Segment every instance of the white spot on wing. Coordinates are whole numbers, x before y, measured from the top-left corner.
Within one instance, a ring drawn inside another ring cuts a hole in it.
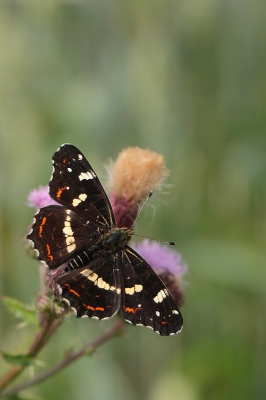
[[[130,287],[132,288],[125,288],[125,293],[130,295],[134,294],[135,290],[134,291],[134,287]]]
[[[98,287],[102,289],[104,288],[104,289],[106,288],[108,284],[101,278],[98,278],[97,283],[96,283]],[[108,291],[108,288],[107,289]]]
[[[121,293],[121,289],[114,286],[110,286],[110,284],[104,281],[104,280],[91,270],[90,269],[86,269],[80,272],[80,273],[84,276],[89,280],[93,282],[94,282],[95,285],[101,289],[113,291],[116,291],[118,295],[119,294]]]
[[[77,310],[73,307],[71,307],[71,309],[76,316],[77,316]]]
[[[153,299],[156,303],[161,303],[164,299],[165,298],[167,297],[168,293],[165,289],[161,289],[158,293]]]
[[[64,301],[69,307],[70,305],[70,303],[68,299],[64,298],[61,299]]]
[[[73,199],[72,204],[74,207],[78,206],[81,202],[81,200],[77,199]]]
[[[83,193],[82,192],[79,196],[79,198],[81,201],[85,201],[87,197],[87,194]]]
[[[172,310],[172,314],[177,314],[178,316],[179,313],[180,312],[176,310]]]
[[[82,271],[81,270],[81,274],[86,277],[90,280],[93,281],[93,282],[97,280],[98,276],[98,275],[89,269],[86,269]]]
[[[88,171],[86,172],[82,172],[79,176],[79,180],[81,181],[85,179],[86,180],[94,179],[96,176],[96,174],[92,171]]]
[[[87,196],[85,193],[81,193],[78,198],[73,199],[72,204],[75,208],[77,206],[82,202],[86,200]]]
[[[40,264],[46,267],[47,268],[49,268],[48,264],[44,261],[42,260],[41,259]]]
[[[71,227],[70,220],[71,222],[71,218],[70,216],[71,210],[66,210],[67,217],[64,223],[63,233],[64,233],[66,240],[67,247],[67,251],[70,253],[75,250],[76,246],[75,241],[73,234],[74,233]]]
[[[67,236],[72,236],[73,234],[73,232],[70,226],[71,225],[67,225],[67,221],[65,221],[65,228],[64,226],[63,231],[66,237]]]
[[[67,247],[67,251],[70,253],[75,250],[76,246],[74,241],[72,241],[72,237],[67,237],[66,239]]]
[[[155,329],[151,326],[145,326],[148,328],[152,330],[153,330]],[[146,325],[141,325],[144,326]],[[158,332],[157,331],[157,333],[158,333]]]
[[[139,284],[134,285],[133,287],[125,288],[125,293],[129,295],[133,295],[136,292],[141,292],[143,288],[143,286]]]

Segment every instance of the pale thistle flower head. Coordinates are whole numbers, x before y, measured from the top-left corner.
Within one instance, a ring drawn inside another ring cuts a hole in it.
[[[113,163],[109,163],[110,175],[110,199],[116,219],[117,227],[131,227],[137,215],[139,205],[145,200],[150,192],[157,189],[160,189],[164,180],[167,176],[168,172],[165,166],[163,156],[152,151],[141,149],[137,147],[129,147],[121,152],[118,156],[117,160]]]

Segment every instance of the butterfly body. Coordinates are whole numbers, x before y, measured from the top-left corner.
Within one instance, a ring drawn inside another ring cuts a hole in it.
[[[85,265],[90,260],[95,259],[100,256],[104,257],[108,257],[108,256],[124,249],[131,237],[133,233],[133,229],[123,228],[111,227],[107,232],[99,234],[99,237],[94,237],[95,243],[87,247],[83,252],[72,259],[64,269],[64,271],[68,271],[72,269],[76,269],[81,267]]]
[[[166,336],[178,333],[182,327],[182,317],[171,295],[157,275],[141,256],[128,246],[133,230],[116,226],[114,214],[108,198],[96,174],[82,153],[74,146],[67,144],[61,146],[53,156],[53,172],[49,185],[50,196],[61,205],[53,205],[42,208],[36,213],[31,231],[27,236],[36,252],[37,257],[51,270],[62,266],[62,273],[55,277],[56,288],[54,294],[68,304],[76,313],[78,317],[88,317],[98,319],[110,318],[120,310],[126,321],[135,325],[143,325],[151,328],[161,335]]]
[[[110,232],[106,233],[101,239],[100,244],[104,249],[108,250],[115,251],[115,249],[123,249],[125,246],[129,241],[133,232],[131,229],[113,227]]]

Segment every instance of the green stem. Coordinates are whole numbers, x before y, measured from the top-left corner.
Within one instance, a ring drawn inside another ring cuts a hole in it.
[[[32,358],[36,356],[45,345],[51,336],[57,329],[61,324],[63,319],[55,318],[55,314],[52,312],[43,311],[45,312],[40,313],[40,318],[43,322],[40,330],[36,335],[32,344],[29,349],[28,354]],[[5,375],[0,378],[0,395],[7,386],[8,386],[23,372],[26,367],[24,366],[13,366]]]
[[[68,354],[66,358],[61,361],[50,368],[31,379],[14,387],[10,390],[4,393],[3,396],[10,396],[15,394],[20,391],[37,384],[49,378],[53,375],[57,373],[67,366],[83,356],[92,354],[98,347],[106,342],[113,337],[122,330],[124,324],[124,320],[118,319],[115,324],[96,339],[86,345],[80,350]]]

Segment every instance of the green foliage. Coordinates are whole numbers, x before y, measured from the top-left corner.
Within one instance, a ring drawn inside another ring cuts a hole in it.
[[[26,367],[32,364],[34,360],[32,357],[27,354],[16,354],[16,355],[8,353],[1,351],[1,354],[4,360],[8,363],[12,365],[17,366]]]
[[[3,302],[10,312],[16,316],[16,318],[22,319],[27,325],[31,325],[36,326],[38,325],[38,312],[36,308],[29,307],[17,300],[3,295],[2,300]]]

